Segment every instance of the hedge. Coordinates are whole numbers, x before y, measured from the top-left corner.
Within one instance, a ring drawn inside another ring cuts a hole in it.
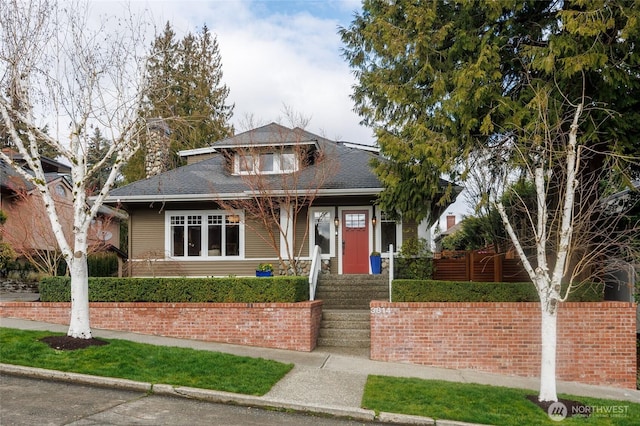
[[[205,278],[125,278],[89,277],[89,302],[168,302],[172,303],[187,302],[235,303],[296,302],[308,300],[308,281],[306,277],[286,277],[257,278],[253,277]],[[40,300],[44,302],[70,302],[70,277],[49,277],[41,280],[39,284]]]
[[[433,280],[393,280],[392,298],[393,302],[538,302],[539,298],[533,283],[504,283],[439,281]],[[567,301],[572,302],[593,302],[602,301],[604,296],[604,285],[591,283],[577,287],[571,292]]]

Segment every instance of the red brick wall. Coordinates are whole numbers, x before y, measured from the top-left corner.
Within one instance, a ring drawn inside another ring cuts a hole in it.
[[[407,362],[454,369],[471,369],[502,374],[535,377],[539,377],[540,353],[540,308],[538,303],[393,303],[372,301],[371,306],[371,359],[385,361]],[[636,389],[636,304],[620,302],[597,303],[561,303],[558,316],[557,378],[561,380]]]
[[[208,341],[301,351],[311,351],[315,348],[322,314],[322,300],[296,303],[231,303],[227,304],[219,303],[90,303],[91,326],[98,329],[107,329]],[[0,307],[0,317],[11,317],[69,325],[70,303],[12,302],[1,302]]]

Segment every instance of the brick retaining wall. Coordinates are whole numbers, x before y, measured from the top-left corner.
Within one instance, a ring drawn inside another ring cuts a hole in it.
[[[538,377],[540,365],[540,308],[538,303],[395,303],[372,301],[371,306],[371,360],[406,362],[455,369],[470,369],[516,376]],[[595,303],[561,303],[558,315],[557,377],[561,380],[636,389],[636,307],[634,303],[616,302]]]
[[[296,303],[97,303],[90,303],[91,326],[95,328],[125,331],[147,334],[235,344],[311,352],[315,348],[322,314],[322,300]],[[69,325],[70,303],[30,302],[0,302],[0,317],[18,318]]]

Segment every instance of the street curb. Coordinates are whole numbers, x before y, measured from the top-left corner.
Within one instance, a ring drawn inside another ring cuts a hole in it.
[[[435,421],[430,418],[392,413],[379,413],[378,415],[372,410],[339,406],[332,406],[296,403],[276,399],[211,390],[162,384],[154,384],[123,379],[97,376],[0,363],[0,373],[5,374],[41,379],[54,380],[73,383],[148,393],[164,396],[177,397],[220,403],[280,410],[323,415],[362,421],[375,421],[393,424],[428,425],[436,425]],[[436,424],[443,424],[441,420]]]
[[[73,383],[115,388],[125,390],[145,392],[149,392],[153,389],[151,384],[124,379],[97,376],[54,370],[43,369],[39,368],[0,363],[0,373],[23,376],[40,379],[48,379]]]

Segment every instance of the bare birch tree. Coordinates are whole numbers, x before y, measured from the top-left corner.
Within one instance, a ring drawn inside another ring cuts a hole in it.
[[[89,315],[87,254],[89,242],[87,236],[91,223],[116,179],[122,166],[138,148],[137,129],[141,128],[136,114],[140,101],[139,83],[143,62],[137,53],[142,43],[141,34],[145,26],[133,21],[136,15],[128,14],[130,21],[102,18],[97,26],[90,23],[88,4],[79,2],[62,4],[45,0],[11,0],[0,3],[0,31],[2,43],[0,47],[0,125],[12,148],[19,153],[29,170],[20,166],[9,153],[0,153],[0,157],[15,168],[21,176],[33,184],[42,197],[53,232],[71,275],[71,311],[68,335],[77,338],[91,338]],[[60,159],[70,165],[73,200],[73,223],[72,236],[66,237],[40,159],[42,143],[54,148]],[[87,160],[88,142],[94,127],[100,127],[113,142],[102,158],[89,166]],[[110,173],[91,204],[88,199],[89,181],[102,169],[110,169]],[[45,120],[53,120],[52,132],[43,131]]]
[[[297,275],[301,273],[298,263],[308,235],[307,216],[305,212],[314,202],[327,180],[337,172],[336,154],[328,144],[322,144],[316,151],[309,143],[307,135],[303,128],[309,120],[299,115],[294,115],[289,108],[285,113],[292,124],[297,123],[302,125],[291,130],[281,126],[282,134],[274,134],[270,146],[266,147],[261,144],[239,148],[227,161],[233,165],[234,158],[242,163],[238,166],[248,172],[241,174],[242,180],[247,188],[246,197],[230,200],[221,198],[217,201],[221,207],[232,212],[245,211],[245,225],[251,229],[277,254],[280,265],[288,275]],[[276,156],[283,172],[272,174],[263,172],[265,156],[272,160]],[[301,220],[305,221],[304,232],[301,236],[296,231]]]
[[[638,256],[624,250],[631,249],[629,237],[638,230],[637,226],[619,227],[623,211],[612,211],[596,192],[601,193],[599,182],[605,182],[613,176],[612,169],[592,171],[581,168],[581,157],[589,154],[588,135],[581,133],[580,126],[591,116],[587,107],[594,108],[585,98],[571,104],[566,98],[560,107],[553,101],[550,89],[537,89],[531,105],[539,117],[532,128],[523,130],[520,141],[514,141],[513,147],[519,152],[525,174],[533,181],[535,189],[535,206],[527,207],[524,199],[519,200],[521,211],[529,230],[515,230],[513,217],[509,216],[502,200],[497,200],[496,205],[513,246],[536,289],[540,300],[541,318],[541,356],[539,401],[557,401],[556,378],[557,318],[559,306],[577,285],[603,278],[592,268],[595,262],[605,257],[627,259]],[[529,242],[523,235],[532,237]],[[612,154],[600,152],[603,156]]]

